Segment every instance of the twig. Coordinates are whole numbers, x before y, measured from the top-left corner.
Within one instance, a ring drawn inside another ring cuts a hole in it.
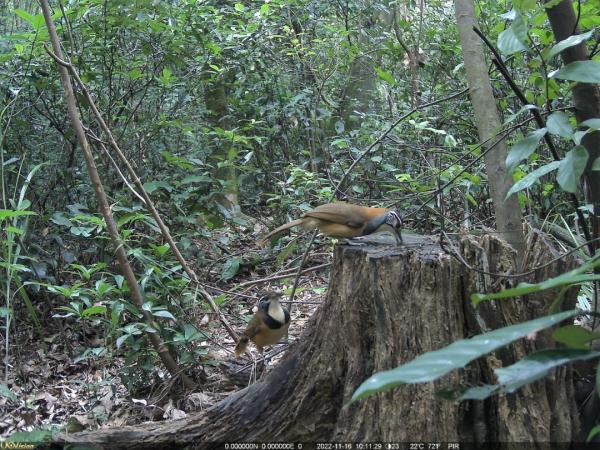
[[[406,218],[416,214],[426,206],[432,200],[441,193],[449,186],[452,184],[476,163],[483,158],[486,154],[492,150],[500,143],[506,139],[506,137],[516,129],[532,119],[527,119],[529,120],[520,123],[504,131],[501,136],[497,138],[495,142],[488,147],[478,156],[472,161],[465,166],[458,173],[442,186],[435,189],[427,200],[417,209],[405,215]],[[480,143],[479,147],[483,146],[487,142],[493,138],[489,137],[486,141]]]
[[[314,241],[318,232],[318,229],[313,231],[311,238],[308,244],[298,269],[289,299],[290,304],[289,309],[289,313],[291,314],[293,307],[293,303],[296,290],[299,283],[300,276],[302,275],[302,270],[308,258],[308,255],[312,247]]]
[[[180,252],[156,208],[143,186],[142,182],[115,140],[111,131],[104,120],[101,113],[97,108],[84,83],[83,83],[73,65],[59,57],[48,48],[47,44],[43,44],[47,52],[59,65],[68,69],[75,79],[89,104],[100,126],[108,138],[110,144],[113,149],[121,161],[125,166],[135,185],[144,199],[148,210],[156,221],[164,238],[173,252],[176,258],[190,278],[197,286],[197,290],[208,303],[217,315],[232,339],[237,340],[237,335],[210,295],[203,287],[194,271],[190,269],[187,263]]]
[[[339,191],[346,178],[355,167],[366,155],[372,151],[375,146],[379,144],[382,140],[386,138],[391,131],[405,119],[417,111],[452,99],[462,95],[469,91],[467,87],[466,89],[439,100],[424,104],[414,108],[410,111],[399,118],[366,149],[355,159],[346,171],[334,189],[335,193]]]
[[[538,270],[546,267],[564,258],[589,244],[588,241],[551,260],[545,263],[535,267],[528,271],[515,274],[494,273],[485,271],[471,266],[464,259],[460,253],[456,248],[447,234],[444,232],[440,236],[440,246],[445,253],[454,257],[464,266],[471,271],[498,278],[520,278],[534,273]],[[448,250],[445,245],[443,237],[445,237],[445,241],[450,244],[451,250]],[[595,238],[594,241],[598,241],[600,238]]]
[[[524,106],[530,104],[520,88],[516,85],[504,63],[500,54],[483,33],[477,27],[473,27],[474,32],[478,35],[494,55],[492,61],[500,73],[504,78],[515,94]],[[588,251],[590,256],[594,255],[595,250],[592,244],[595,240],[592,240],[589,230],[587,222],[580,208],[579,200],[575,194],[569,192],[569,196],[576,214],[581,224],[584,235],[588,244]],[[553,156],[555,161],[559,161],[560,159],[557,149],[549,133],[544,133],[544,139]],[[538,108],[531,108],[530,111],[534,118],[539,129],[545,128],[545,122]]]
[[[62,64],[58,63],[58,70],[63,88],[68,115],[83,153],[90,178],[97,198],[100,211],[104,219],[119,266],[130,290],[131,298],[140,309],[145,322],[149,328],[155,327],[153,314],[143,308],[144,301],[140,287],[129,261],[119,234],[119,230],[111,210],[85,131],[78,111],[69,70]],[[171,375],[180,379],[186,388],[192,388],[196,385],[185,373],[181,372],[180,366],[171,354],[166,344],[158,333],[147,331],[146,335],[154,348],[159,355],[161,360]],[[61,44],[54,24],[50,7],[47,0],[40,0],[45,22],[54,51],[53,56],[57,62],[62,60]],[[46,44],[45,45],[46,50],[51,53]]]
[[[241,288],[257,284],[260,284],[278,280],[288,278],[294,274],[290,273],[286,273],[284,274],[278,275],[257,280],[253,280],[238,284],[237,286]],[[330,266],[332,263],[326,263],[316,266],[312,267],[302,270],[301,275],[322,269]],[[298,273],[295,274],[298,275]]]

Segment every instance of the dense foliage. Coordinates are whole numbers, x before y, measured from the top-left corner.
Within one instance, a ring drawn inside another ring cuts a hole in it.
[[[218,267],[216,283],[233,279],[244,263],[262,254],[231,255],[226,249],[258,238],[253,229],[261,217],[274,217],[277,222],[332,198],[393,206],[404,212],[407,225],[421,232],[495,226],[480,149],[466,90],[463,63],[452,4],[438,0],[402,3],[389,2],[247,1],[83,1],[53,4],[55,22],[67,56],[76,68],[120,144],[159,207],[186,258],[206,274]],[[67,116],[58,71],[43,47],[49,35],[36,2],[14,1],[0,16],[1,103],[0,116],[2,267],[3,317],[8,321],[18,309],[40,332],[57,318],[75,321],[83,332],[90,327],[100,329],[106,344],[100,347],[84,346],[80,352],[82,358],[123,351],[127,386],[144,385],[144,374],[154,369],[155,357],[147,345],[139,309],[128,300],[128,289],[116,266],[78,144]],[[573,118],[567,113],[571,103],[569,80],[591,73],[589,68],[552,77],[551,72],[561,66],[543,6],[526,0],[507,4],[479,2],[481,29],[504,55],[512,77],[530,103],[543,112],[562,152],[569,158],[556,179],[545,175],[560,165],[546,166],[552,159],[522,104],[498,74],[492,70],[493,86],[513,150],[509,159],[521,205],[530,215],[574,229],[577,222],[566,192],[578,192],[583,166]],[[142,287],[147,309],[155,317],[157,330],[176,351],[181,363],[193,363],[208,354],[210,333],[200,332],[185,319],[191,307],[208,311],[158,232],[156,223],[123,180],[87,102],[79,91],[77,100],[114,213]],[[600,25],[600,5],[597,0],[579,4],[579,25],[585,33]],[[225,293],[216,298],[219,303],[228,301]],[[384,139],[379,138],[404,116]],[[7,349],[12,329],[6,326]],[[362,158],[352,171],[347,171],[357,158]]]

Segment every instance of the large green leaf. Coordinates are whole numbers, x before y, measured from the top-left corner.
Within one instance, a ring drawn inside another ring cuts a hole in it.
[[[526,111],[539,110],[539,109],[536,105],[528,104],[522,107],[521,107],[519,111],[510,115],[506,120],[505,119],[504,125],[506,125],[510,123],[516,119],[519,115]]]
[[[495,394],[506,393],[511,393],[524,386],[545,377],[551,369],[576,361],[600,358],[600,352],[585,349],[557,348],[539,351],[526,356],[515,364],[493,370],[500,384],[478,386],[464,389],[446,390],[439,392],[445,398],[459,401],[466,400],[483,400]]]
[[[456,369],[461,368],[475,359],[507,345],[516,340],[554,325],[579,314],[580,310],[572,310],[544,317],[481,334],[470,339],[459,340],[439,350],[428,352],[403,365],[391,370],[376,373],[360,385],[352,397],[352,401],[386,390],[405,383],[420,383],[434,380]]]
[[[18,398],[14,393],[7,385],[0,383],[0,396],[6,397],[12,401],[18,401]]]
[[[579,124],[582,126],[586,126],[591,128],[595,130],[600,130],[600,118],[592,118],[594,119],[589,119],[584,121]]]
[[[548,131],[552,134],[557,135],[564,138],[569,139],[573,136],[573,128],[569,122],[569,116],[565,113],[561,111],[556,111],[549,116],[547,120],[547,125]]]
[[[551,369],[569,363],[580,360],[586,360],[600,357],[600,352],[590,350],[566,348],[558,348],[554,349],[547,349],[528,355],[513,365],[495,370],[499,384],[502,385],[502,390],[509,393],[513,392],[523,386],[546,376]]]
[[[554,161],[537,169],[530,173],[514,184],[507,194],[506,198],[510,197],[511,195],[524,189],[528,188],[534,184],[539,178],[560,167],[562,161]]]
[[[600,434],[600,425],[597,425],[591,429],[586,439],[586,442],[590,442],[596,435]],[[600,371],[600,370],[598,371],[599,373]]]
[[[500,34],[498,38],[498,48],[503,55],[510,55],[517,52],[527,50],[525,43],[527,39],[527,25],[522,15],[514,10],[510,14],[514,19],[510,27],[502,32]]]
[[[36,32],[40,31],[45,25],[44,17],[42,14],[32,15],[26,11],[21,9],[15,9],[15,14],[23,19],[29,23]]]
[[[549,60],[560,53],[561,51],[579,44],[590,38],[593,34],[593,30],[579,35],[573,35],[559,42],[552,47],[547,56],[546,59]]]
[[[398,83],[397,82],[391,72],[376,67],[374,69],[379,78],[388,83],[389,85],[394,86]]]
[[[570,63],[561,69],[551,74],[550,77],[568,80],[571,81],[591,83],[600,83],[600,61],[595,61],[590,60],[586,61],[578,61]]]
[[[222,279],[226,281],[234,277],[237,273],[240,267],[241,262],[240,258],[232,257],[225,262],[222,269],[221,275]]]
[[[579,349],[587,349],[591,341],[599,339],[600,335],[599,333],[595,333],[577,325],[567,325],[554,331],[551,337],[556,341],[565,344],[567,347]]]
[[[517,142],[511,149],[506,159],[506,166],[511,173],[519,163],[530,156],[538,146],[539,142],[546,133],[548,129],[544,128],[535,130],[526,137]]]
[[[588,152],[583,146],[579,145],[574,148],[566,154],[565,158],[561,162],[557,175],[557,180],[562,189],[571,193],[576,193],[578,188],[580,179],[585,169],[588,159]]]
[[[22,216],[25,216],[36,215],[36,213],[32,211],[28,210],[10,210],[0,209],[0,221],[4,220],[4,219]]]
[[[497,385],[489,385],[484,385],[465,388],[463,385],[455,388],[445,388],[436,392],[437,395],[445,399],[453,401],[474,400],[483,400],[497,393],[500,387]]]
[[[533,284],[524,282],[518,284],[515,288],[507,289],[497,293],[485,294],[476,293],[471,295],[471,302],[475,305],[483,301],[502,299],[530,294],[553,288],[590,281],[600,280],[600,275],[595,275],[587,272],[591,271],[596,267],[600,265],[600,258],[596,258],[587,262],[583,265],[560,275],[542,282]]]

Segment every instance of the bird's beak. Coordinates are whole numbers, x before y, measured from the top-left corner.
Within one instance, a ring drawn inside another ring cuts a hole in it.
[[[385,224],[380,228],[388,231],[393,235],[395,239],[396,245],[399,245],[403,243],[403,241],[400,228],[396,228],[388,224]]]

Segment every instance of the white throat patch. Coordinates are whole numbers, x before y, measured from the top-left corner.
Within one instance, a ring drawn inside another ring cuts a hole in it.
[[[285,321],[285,317],[283,309],[277,300],[273,301],[273,299],[269,304],[268,311],[268,315],[278,322],[283,324]]]

